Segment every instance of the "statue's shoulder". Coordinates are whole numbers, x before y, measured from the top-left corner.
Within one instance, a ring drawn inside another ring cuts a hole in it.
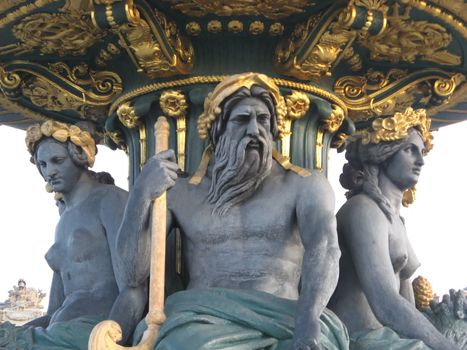
[[[366,234],[366,230],[363,228],[367,228],[371,231],[379,231],[389,224],[388,220],[375,201],[365,194],[358,194],[348,199],[344,205],[339,210],[336,215],[337,219],[338,229],[340,231],[360,233],[359,232]]]
[[[95,194],[100,198],[101,202],[105,205],[110,205],[115,204],[126,203],[129,195],[127,191],[115,185],[111,184],[97,184],[95,187]]]

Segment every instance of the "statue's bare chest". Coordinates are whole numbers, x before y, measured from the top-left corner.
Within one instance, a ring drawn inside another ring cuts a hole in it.
[[[218,245],[228,242],[279,242],[289,240],[296,232],[295,204],[294,200],[280,191],[266,194],[264,190],[259,191],[243,202],[234,206],[224,215],[218,215],[213,212],[214,205],[207,200],[207,189],[200,188],[195,191],[187,191],[183,197],[174,198],[172,209],[177,224],[183,232],[187,239],[196,244]]]

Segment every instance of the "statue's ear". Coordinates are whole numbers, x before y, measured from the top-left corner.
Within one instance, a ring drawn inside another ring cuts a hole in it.
[[[88,159],[86,154],[82,148],[76,145],[71,142],[68,142],[68,145],[67,145],[70,156],[73,162],[77,165],[81,167],[87,168],[89,163],[88,164]]]

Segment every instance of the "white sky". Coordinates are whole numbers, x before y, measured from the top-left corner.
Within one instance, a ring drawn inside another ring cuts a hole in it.
[[[466,257],[467,245],[467,224],[463,219],[467,214],[465,202],[467,198],[467,187],[465,174],[467,174],[467,149],[464,144],[467,133],[467,121],[440,129],[435,135],[434,148],[425,159],[425,165],[417,189],[417,200],[410,208],[403,211],[409,237],[422,265],[414,276],[423,275],[431,281],[434,290],[439,296],[445,293],[451,288],[461,289],[467,287]],[[0,303],[7,299],[9,291],[19,278],[25,279],[30,287],[39,288],[48,293],[52,274],[43,256],[53,243],[55,226],[59,216],[53,200],[53,195],[45,192],[45,184],[34,165],[29,162],[29,156],[24,143],[25,132],[5,126],[0,126],[0,221]],[[121,151],[114,152],[107,148],[99,146],[99,152],[93,170],[98,171],[106,170],[112,174],[118,186],[126,189],[128,168],[126,155]],[[343,154],[337,154],[332,150],[330,162],[329,177],[336,194],[336,211],[345,202],[344,191],[340,186],[338,180],[344,159]]]

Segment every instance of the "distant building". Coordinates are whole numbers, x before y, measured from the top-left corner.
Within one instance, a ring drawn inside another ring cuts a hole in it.
[[[44,315],[43,306],[40,305],[46,294],[41,291],[34,288],[28,288],[25,281],[23,279],[19,279],[17,286],[13,286],[13,289],[9,291],[9,297],[4,303],[0,303],[0,322],[8,321],[17,325],[22,325],[36,318]]]

